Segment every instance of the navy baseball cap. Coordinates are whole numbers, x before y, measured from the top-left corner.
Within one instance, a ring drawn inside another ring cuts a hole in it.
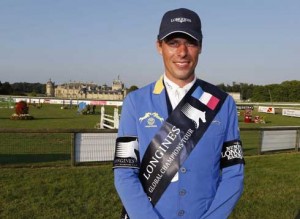
[[[179,9],[172,10],[165,13],[162,19],[159,30],[158,39],[158,40],[162,40],[166,37],[174,33],[182,33],[186,34],[199,41],[201,41],[203,36],[202,37],[201,25],[201,21],[197,13],[188,9],[183,8],[179,8]]]

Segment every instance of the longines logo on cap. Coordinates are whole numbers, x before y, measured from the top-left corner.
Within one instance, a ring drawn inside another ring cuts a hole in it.
[[[192,20],[188,18],[178,17],[180,18],[175,18],[171,19],[171,23],[176,22],[182,23],[187,22],[191,23],[192,21]]]
[[[156,120],[159,120],[162,124],[164,120],[164,118],[163,118],[156,112],[146,112],[145,115],[139,118],[140,123],[142,123],[145,119],[147,123],[145,127],[157,127]]]

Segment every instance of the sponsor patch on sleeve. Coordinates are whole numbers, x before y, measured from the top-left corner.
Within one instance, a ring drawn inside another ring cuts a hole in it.
[[[140,162],[138,145],[138,141],[137,137],[120,137],[116,139],[115,158],[114,156],[113,168],[139,168],[140,166]]]
[[[245,164],[245,162],[243,156],[242,142],[239,140],[234,140],[232,141],[224,142],[221,155],[221,160],[220,164],[221,168],[223,168],[234,165],[239,164]]]

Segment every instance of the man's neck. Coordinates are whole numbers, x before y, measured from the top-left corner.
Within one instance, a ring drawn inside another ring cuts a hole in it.
[[[195,76],[194,74],[190,77],[186,79],[180,79],[168,76],[167,74],[164,74],[165,78],[166,77],[171,81],[177,85],[181,88],[195,80]]]
[[[195,75],[192,76],[194,77],[191,77],[185,80],[176,79],[168,77],[165,73],[164,76],[166,78],[174,84],[181,88],[182,88],[191,83],[192,81],[193,83],[196,79]]]

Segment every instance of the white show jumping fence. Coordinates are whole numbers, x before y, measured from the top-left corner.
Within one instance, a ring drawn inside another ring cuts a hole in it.
[[[111,129],[118,129],[119,127],[119,117],[120,117],[118,112],[118,108],[114,108],[114,114],[112,115],[105,114],[105,109],[102,105],[101,110],[100,122],[99,126],[99,128],[97,124],[97,128],[104,129],[106,128]]]

